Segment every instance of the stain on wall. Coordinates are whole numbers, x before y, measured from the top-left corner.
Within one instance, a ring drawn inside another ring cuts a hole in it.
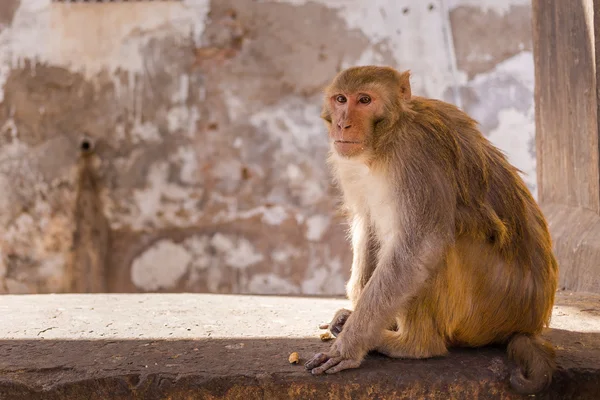
[[[468,78],[471,79],[478,74],[489,72],[500,62],[507,60],[524,51],[532,52],[532,18],[530,5],[511,5],[504,11],[486,8],[475,5],[465,5],[460,1],[454,1],[455,6],[450,10],[449,16],[455,48],[458,69],[466,73]]]
[[[89,276],[100,276],[106,291],[183,291],[235,293],[343,294],[351,259],[344,221],[335,211],[338,200],[326,166],[327,140],[319,117],[322,87],[343,67],[375,63],[413,70],[413,93],[458,102],[481,121],[484,132],[531,172],[536,166],[528,145],[533,137],[531,44],[528,29],[507,36],[489,55],[489,43],[498,32],[529,17],[527,6],[506,0],[501,7],[476,6],[467,1],[376,0],[314,1],[189,0],[166,2],[64,4],[41,0],[22,0],[0,10],[0,291],[4,293],[90,291]],[[465,29],[483,29],[482,17],[492,29],[487,36]],[[527,183],[535,187],[535,175]]]

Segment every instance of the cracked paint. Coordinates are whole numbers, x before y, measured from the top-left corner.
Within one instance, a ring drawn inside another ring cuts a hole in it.
[[[306,236],[308,240],[314,241],[318,241],[322,239],[323,235],[328,228],[330,224],[331,218],[328,216],[320,215],[316,215],[310,217],[306,219],[307,231]]]
[[[534,77],[533,57],[531,52],[522,52],[497,64],[492,71],[477,75],[462,87],[469,92],[464,108],[481,124],[482,131],[489,139],[506,154],[510,162],[523,172],[522,176],[535,198],[537,194],[537,182],[535,168],[535,157],[534,148],[531,144],[535,139]],[[488,106],[494,104],[494,109]]]
[[[178,281],[183,277],[187,270],[192,258],[188,251],[182,246],[168,240],[161,240],[149,248],[132,262],[131,277],[133,282],[138,288],[149,291],[155,291],[161,289],[168,289],[174,287]]]
[[[147,41],[163,38],[167,36],[185,38],[191,36],[195,41],[200,41],[200,37],[205,28],[204,22],[209,9],[207,0],[187,0],[183,2],[165,3],[125,3],[104,5],[72,3],[51,3],[51,0],[23,0],[13,19],[11,28],[1,32],[7,35],[10,42],[9,51],[13,64],[17,64],[23,60],[36,60],[82,72],[89,78],[105,70],[110,73],[119,70],[127,71],[131,74],[143,73],[147,63],[144,55],[141,51]]]
[[[462,0],[446,0],[450,8],[454,8],[460,6],[469,6],[480,9],[484,12],[492,11],[498,14],[504,14],[508,12],[512,6],[531,6],[530,0]]]
[[[526,174],[528,187],[535,188],[535,159],[530,147],[534,137],[532,57],[526,31],[519,32],[517,46],[507,39],[497,53],[485,50],[487,37],[461,32],[463,21],[485,12],[497,28],[505,25],[504,18],[529,12],[522,0],[487,0],[479,5],[469,0],[400,1],[376,0],[368,4],[360,0],[285,0],[256,2],[249,0],[194,0],[108,4],[61,4],[43,0],[21,0],[0,23],[0,293],[59,292],[68,288],[72,246],[78,225],[74,219],[78,184],[76,172],[83,138],[91,142],[101,215],[106,218],[109,239],[106,264],[108,291],[173,291],[239,293],[343,294],[352,256],[344,222],[335,212],[339,198],[326,165],[328,146],[323,122],[319,119],[323,86],[344,66],[378,63],[411,70],[414,94],[457,100],[482,123],[483,132]],[[454,29],[457,50],[470,48],[461,38],[478,41],[472,52],[455,51],[448,33]]]

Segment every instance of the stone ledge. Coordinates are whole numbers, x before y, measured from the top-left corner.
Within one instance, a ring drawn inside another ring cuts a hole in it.
[[[510,392],[507,382],[509,368],[503,348],[454,350],[448,357],[428,360],[393,360],[377,355],[370,355],[361,368],[331,376],[313,377],[300,365],[288,364],[289,352],[298,351],[303,361],[314,353],[328,348],[329,344],[319,341],[317,324],[329,320],[335,309],[348,305],[345,300],[314,298],[172,294],[149,295],[45,295],[0,297],[0,311],[4,317],[0,329],[0,399],[56,400],[85,399],[364,399],[506,399],[521,398]],[[552,388],[538,399],[596,399],[600,390],[600,295],[559,293],[551,328],[547,333],[557,348],[559,367]]]

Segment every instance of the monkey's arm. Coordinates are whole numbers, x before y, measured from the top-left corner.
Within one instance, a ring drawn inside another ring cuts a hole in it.
[[[429,276],[431,271],[441,262],[445,246],[443,237],[433,233],[421,238],[411,236],[407,237],[399,243],[387,244],[379,262],[356,305],[354,312],[349,317],[343,329],[328,353],[318,353],[306,364],[306,368],[312,370],[312,374],[333,373],[359,366],[367,352],[378,347],[385,331],[392,323],[396,315],[422,286]]]
[[[355,308],[361,293],[372,275],[377,263],[376,254],[376,250],[371,228],[365,217],[355,213],[352,220],[351,235],[352,240],[353,256],[351,271],[351,275],[346,288],[347,295],[352,303],[353,308]]]
[[[348,318],[342,331],[328,352],[315,355],[305,366],[315,374],[338,372],[345,369],[358,367],[367,353],[383,343],[386,331],[411,299],[422,287],[431,274],[442,265],[445,253],[454,235],[454,223],[455,195],[449,182],[440,168],[415,162],[407,165],[404,176],[397,177],[393,182],[427,182],[437,189],[434,197],[426,184],[411,185],[410,190],[398,189],[390,200],[393,212],[380,214],[378,218],[392,218],[396,220],[392,231],[381,237],[377,265],[356,303],[354,311]],[[388,220],[381,220],[381,226],[389,226]]]

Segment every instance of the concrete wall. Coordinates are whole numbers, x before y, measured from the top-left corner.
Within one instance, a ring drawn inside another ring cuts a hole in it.
[[[528,0],[329,0],[309,1],[195,0],[101,4],[69,4],[40,0],[3,0],[0,4],[0,292],[123,291],[184,291],[332,294],[343,293],[351,258],[342,220],[334,211],[337,201],[325,163],[327,144],[319,113],[322,87],[343,67],[374,63],[412,70],[413,93],[458,103],[482,123],[482,130],[524,171],[529,187],[535,192],[535,167],[530,5]]]

